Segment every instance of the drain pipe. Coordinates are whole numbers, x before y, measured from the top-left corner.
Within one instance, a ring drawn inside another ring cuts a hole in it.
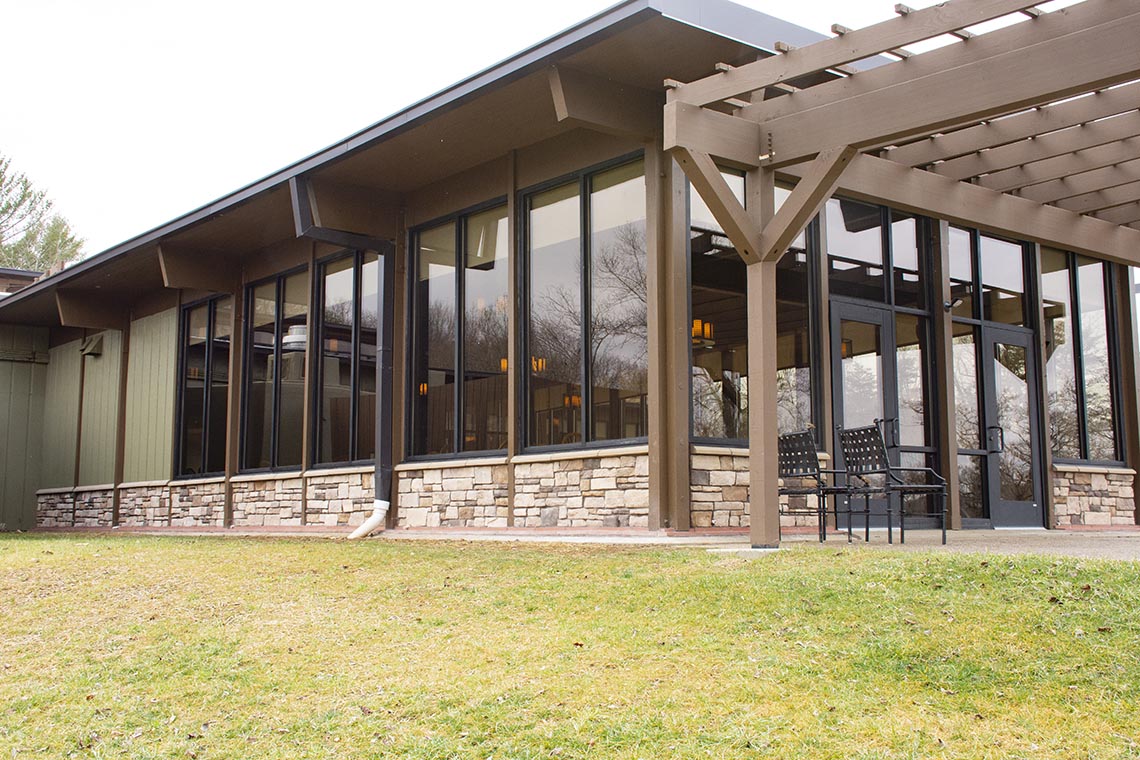
[[[393,456],[391,442],[392,424],[392,354],[394,293],[395,245],[390,241],[321,225],[314,192],[307,176],[299,175],[289,179],[290,197],[293,213],[296,236],[349,249],[377,252],[380,263],[378,289],[381,298],[378,310],[378,353],[376,365],[376,387],[378,393],[375,430],[377,459],[374,480],[374,509],[372,515],[350,535],[350,539],[362,538],[383,527],[391,503],[380,496],[389,497],[391,493]],[[359,289],[355,298],[360,301]]]
[[[389,243],[379,251],[381,266],[378,292],[381,297],[378,313],[378,353],[376,367],[377,408],[375,433],[377,458],[374,479],[374,509],[372,515],[350,535],[350,539],[363,538],[384,527],[390,505],[388,498],[392,491],[393,467],[392,426],[393,415],[392,404],[392,364],[394,272],[395,248]]]

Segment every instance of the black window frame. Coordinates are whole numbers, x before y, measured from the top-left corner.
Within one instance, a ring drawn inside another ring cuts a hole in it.
[[[301,464],[282,466],[277,465],[279,451],[281,363],[283,352],[280,348],[282,339],[283,313],[281,306],[284,298],[285,282],[288,278],[303,272],[309,274],[309,295],[306,318],[306,362],[313,347],[311,331],[315,282],[310,265],[306,263],[247,284],[244,289],[243,313],[242,374],[238,473],[245,474],[304,471],[306,464],[303,456]],[[257,288],[269,283],[275,283],[275,292],[273,410],[270,437],[270,466],[250,468],[244,467],[246,452],[248,425],[248,409],[253,351],[252,333],[254,300],[252,294]],[[305,382],[311,383],[311,373],[307,372]]]
[[[530,237],[529,222],[532,200],[538,194],[574,183],[578,183],[579,213],[580,295],[583,318],[579,338],[582,351],[582,370],[579,380],[581,391],[580,411],[581,441],[561,444],[533,445],[529,441],[530,401],[530,382],[529,359],[509,371],[518,372],[517,425],[516,434],[524,453],[537,453],[614,448],[645,444],[649,438],[648,423],[646,435],[627,438],[596,440],[591,438],[593,427],[593,390],[591,382],[590,319],[592,304],[592,258],[590,220],[590,205],[591,181],[594,176],[628,164],[643,161],[643,178],[645,153],[639,150],[518,190],[516,207],[518,215],[516,227],[518,258],[516,289],[518,296],[516,308],[519,319],[515,337],[519,346],[519,357],[530,357],[529,335],[530,329]]]
[[[407,461],[429,461],[471,459],[503,456],[508,448],[465,451],[462,446],[465,429],[465,386],[464,343],[466,320],[465,307],[467,218],[499,208],[505,208],[510,225],[508,196],[499,196],[449,214],[429,220],[408,230],[407,237],[408,265],[406,269],[406,312],[414,321],[416,310],[416,284],[418,275],[420,235],[424,232],[450,223],[454,225],[456,257],[455,266],[456,331],[453,358],[455,362],[455,379],[452,395],[453,412],[452,451],[447,453],[413,454],[414,408],[416,395],[415,332],[414,324],[405,331],[405,354],[408,358],[405,370],[405,388],[406,398],[404,442]],[[514,340],[514,336],[508,334],[508,341]],[[508,375],[516,370],[508,367]],[[508,394],[507,402],[509,407],[511,400]]]
[[[1078,434],[1081,457],[1073,458],[1052,456],[1052,441],[1047,442],[1053,463],[1062,464],[1120,467],[1125,465],[1125,445],[1122,417],[1119,412],[1122,408],[1120,337],[1118,322],[1120,312],[1117,300],[1117,267],[1106,261],[1057,249],[1065,255],[1072,309],[1072,323],[1075,385],[1077,401]],[[1087,393],[1083,345],[1082,314],[1080,300],[1079,262],[1081,258],[1102,264],[1102,283],[1105,299],[1106,340],[1108,356],[1110,395],[1113,411],[1111,416],[1115,453],[1115,459],[1093,459],[1089,457]]]
[[[377,257],[379,276],[383,276],[382,258],[380,254],[360,249],[345,249],[316,261],[313,270],[312,292],[310,312],[314,335],[307,347],[313,351],[311,405],[313,415],[309,439],[310,461],[304,465],[313,469],[327,469],[364,465],[374,462],[376,457],[359,457],[359,430],[362,327],[361,320],[363,284],[363,266],[369,253]],[[353,258],[353,302],[351,348],[351,366],[350,459],[341,461],[329,462],[318,462],[322,427],[321,408],[325,368],[323,359],[325,322],[323,317],[325,300],[323,284],[327,266],[349,258]],[[377,348],[378,354],[381,337],[377,332]]]
[[[223,476],[226,471],[223,451],[223,470],[192,473],[182,473],[186,393],[186,343],[189,332],[190,313],[203,306],[207,306],[207,324],[203,400],[203,421],[201,451],[201,459],[204,468],[209,461],[209,415],[211,396],[213,392],[212,374],[213,370],[213,348],[215,336],[217,304],[229,298],[232,306],[233,296],[228,293],[220,293],[183,304],[179,308],[178,355],[177,365],[178,379],[176,407],[177,411],[173,457],[174,480],[188,480]],[[232,378],[227,367],[227,395]],[[228,351],[233,352],[232,325]]]

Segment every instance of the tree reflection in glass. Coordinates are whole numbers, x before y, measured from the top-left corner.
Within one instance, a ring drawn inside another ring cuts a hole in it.
[[[465,242],[463,354],[464,368],[464,434],[461,442],[464,451],[481,451],[507,448],[507,359],[509,314],[507,260],[509,250],[506,206],[502,206],[468,217],[465,222]]]
[[[416,256],[416,273],[413,312],[414,347],[412,401],[412,452],[416,455],[454,453],[454,401],[456,330],[456,254],[455,223],[448,223],[421,232],[418,236]]]
[[[640,437],[647,434],[647,411],[646,400],[648,363],[645,217],[646,203],[643,164],[639,161],[593,176],[590,185],[590,260],[591,282],[590,360],[593,398],[593,441]]]
[[[523,358],[529,373],[529,444],[537,446],[580,442],[582,438],[582,313],[581,282],[582,270],[579,183],[570,183],[533,196],[530,200],[527,223],[529,292],[527,336],[530,356]]]

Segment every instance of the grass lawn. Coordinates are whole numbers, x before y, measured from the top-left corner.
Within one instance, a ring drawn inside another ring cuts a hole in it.
[[[503,544],[49,535],[0,536],[0,757],[220,758],[653,758],[1140,757],[1140,564],[939,554],[899,554],[802,546],[750,561],[696,550]]]

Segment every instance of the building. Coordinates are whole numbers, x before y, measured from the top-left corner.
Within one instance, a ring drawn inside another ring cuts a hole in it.
[[[0,267],[0,297],[13,293],[34,282],[43,273],[33,271]]]
[[[1137,406],[1135,267],[1140,259],[1140,54],[1140,2],[1091,0],[1049,14],[1016,0],[953,1],[829,39],[721,0],[628,0],[306,159],[0,301],[0,409],[8,409],[0,494],[6,527],[121,525],[359,525],[385,500],[388,526],[748,527],[755,546],[780,540],[774,441],[781,430],[813,428],[822,459],[835,458],[833,429],[882,419],[899,462],[934,466],[949,480],[951,527],[1131,525],[1140,442]],[[917,56],[902,48],[942,33],[965,40]],[[1011,13],[1022,21],[976,36],[966,28]]]

